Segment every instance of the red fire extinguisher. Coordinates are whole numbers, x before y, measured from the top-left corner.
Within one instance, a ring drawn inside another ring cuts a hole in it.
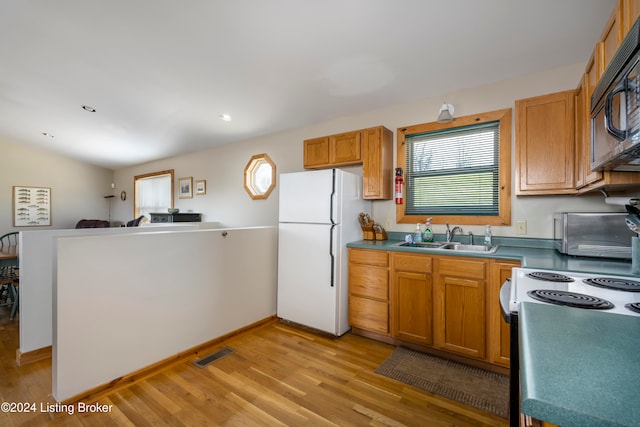
[[[403,204],[403,185],[402,168],[396,168],[395,172],[395,203],[398,204]]]

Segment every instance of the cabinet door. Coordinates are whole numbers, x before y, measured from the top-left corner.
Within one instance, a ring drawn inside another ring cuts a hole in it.
[[[358,131],[329,136],[330,155],[329,162],[333,164],[342,164],[359,163],[362,161],[361,148],[361,132]]]
[[[422,273],[402,272],[394,272],[394,282],[395,296],[394,303],[397,307],[393,324],[393,337],[422,344],[432,344],[432,288],[431,275]]]
[[[330,160],[329,151],[330,153],[329,142],[329,137],[323,137],[321,138],[317,138],[304,141],[304,159],[303,163],[305,168],[312,168],[329,164]]]
[[[381,126],[379,127],[365,129],[362,133],[363,173],[363,194],[365,199],[386,200],[393,198],[392,175],[393,162],[392,143],[392,132]]]
[[[386,335],[390,334],[389,309],[389,275],[388,264],[389,254],[385,251],[349,248],[349,269],[348,273],[349,289],[349,324],[353,327]]]
[[[443,257],[438,259],[435,270],[436,276],[434,299],[434,344],[440,348],[467,356],[482,359],[486,358],[486,341],[485,334],[487,318],[486,311],[486,294],[485,290],[486,266],[486,260],[473,260],[455,257]]]
[[[623,7],[623,20],[624,24],[623,33],[623,39],[640,15],[640,0],[624,0]]]
[[[575,194],[574,175],[575,144],[574,139],[574,90],[530,98],[515,101],[516,109],[516,194],[521,195],[565,194]]]
[[[489,362],[507,367],[509,367],[510,361],[510,341],[509,326],[503,318],[499,300],[499,294],[501,286],[507,279],[511,277],[512,269],[521,265],[516,261],[504,261],[492,260],[490,266],[490,282],[487,306],[490,310],[488,335],[489,339]]]
[[[385,301],[374,300],[353,295],[349,295],[349,324],[354,327],[383,334],[389,334],[389,314],[388,303]]]
[[[605,69],[616,52],[622,41],[624,28],[623,27],[623,21],[622,0],[619,0],[616,4],[606,24],[600,39],[603,44],[603,64]]]

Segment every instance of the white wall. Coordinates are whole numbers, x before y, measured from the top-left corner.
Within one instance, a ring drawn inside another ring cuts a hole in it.
[[[0,140],[0,150],[2,161],[0,169],[0,222],[0,235],[12,231],[57,228],[73,228],[80,219],[97,219],[108,220],[109,210],[109,200],[103,197],[111,193],[110,185],[112,181],[113,171],[64,157],[45,150],[32,148],[22,145]],[[52,227],[13,227],[12,186],[34,186],[51,188],[52,216]]]
[[[396,133],[397,128],[435,120],[442,101],[454,104],[456,117],[506,108],[514,108],[514,100],[575,88],[584,69],[584,63],[474,88],[468,88],[431,98],[334,120],[196,153],[188,154],[115,171],[114,180],[118,186],[117,193],[123,188],[132,195],[133,187],[133,175],[174,168],[176,179],[187,176],[207,180],[207,194],[189,199],[176,199],[175,206],[184,211],[202,212],[206,220],[217,220],[228,226],[273,225],[277,223],[278,200],[278,186],[267,200],[252,201],[243,188],[243,170],[252,155],[266,152],[275,163],[278,173],[302,170],[303,140],[340,132],[382,125]],[[556,211],[610,211],[619,209],[604,205],[602,196],[598,193],[590,196],[512,197],[512,225],[517,220],[527,220],[528,237],[551,238],[551,215]],[[373,218],[385,226],[391,222],[390,231],[412,231],[416,226],[395,223],[395,206],[393,201],[374,202]],[[131,196],[126,202],[114,201],[116,218],[124,222],[133,216],[133,204]],[[515,226],[507,227],[494,227],[494,234],[500,236],[515,236]],[[482,226],[464,226],[464,231],[479,234],[484,230]],[[435,225],[434,232],[444,232],[443,225]],[[514,116],[512,143],[515,143],[515,120]]]
[[[227,334],[276,315],[277,227],[261,227],[246,229],[202,230],[75,237],[59,237],[57,249],[57,275],[54,289],[53,396],[59,402]]]
[[[122,227],[79,229],[27,230],[20,233],[19,255],[20,271],[20,297],[19,301],[20,323],[20,346],[19,350],[22,354],[50,346],[52,342],[52,328],[53,288],[57,241],[59,237],[98,235],[103,236],[114,234],[130,234],[142,232],[158,232],[178,229],[196,229],[208,224],[201,223],[195,224],[182,223],[177,225],[157,224],[153,226],[135,227]],[[98,260],[107,268],[106,260]]]

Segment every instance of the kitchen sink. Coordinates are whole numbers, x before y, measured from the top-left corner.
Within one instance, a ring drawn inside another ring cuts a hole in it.
[[[394,245],[396,246],[417,248],[420,249],[439,249],[458,252],[473,252],[494,253],[498,248],[498,246],[490,246],[471,244],[464,244],[457,242],[416,242],[412,243],[405,242]]]
[[[456,251],[477,252],[494,253],[498,248],[498,246],[490,246],[471,244],[463,244],[452,242],[453,243],[448,243],[438,248],[443,249]]]
[[[396,245],[399,246],[406,247],[423,248],[436,249],[441,247],[447,243],[445,242],[417,242],[411,243],[406,242]]]

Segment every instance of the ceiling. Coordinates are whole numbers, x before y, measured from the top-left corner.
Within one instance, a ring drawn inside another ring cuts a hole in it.
[[[616,0],[452,0],[230,0],[2,0],[0,10],[0,140],[49,149],[69,157],[113,169],[239,141],[375,109],[567,65],[587,61]],[[232,116],[228,123],[219,118],[222,113]],[[81,106],[94,107],[95,112],[84,111]]]

